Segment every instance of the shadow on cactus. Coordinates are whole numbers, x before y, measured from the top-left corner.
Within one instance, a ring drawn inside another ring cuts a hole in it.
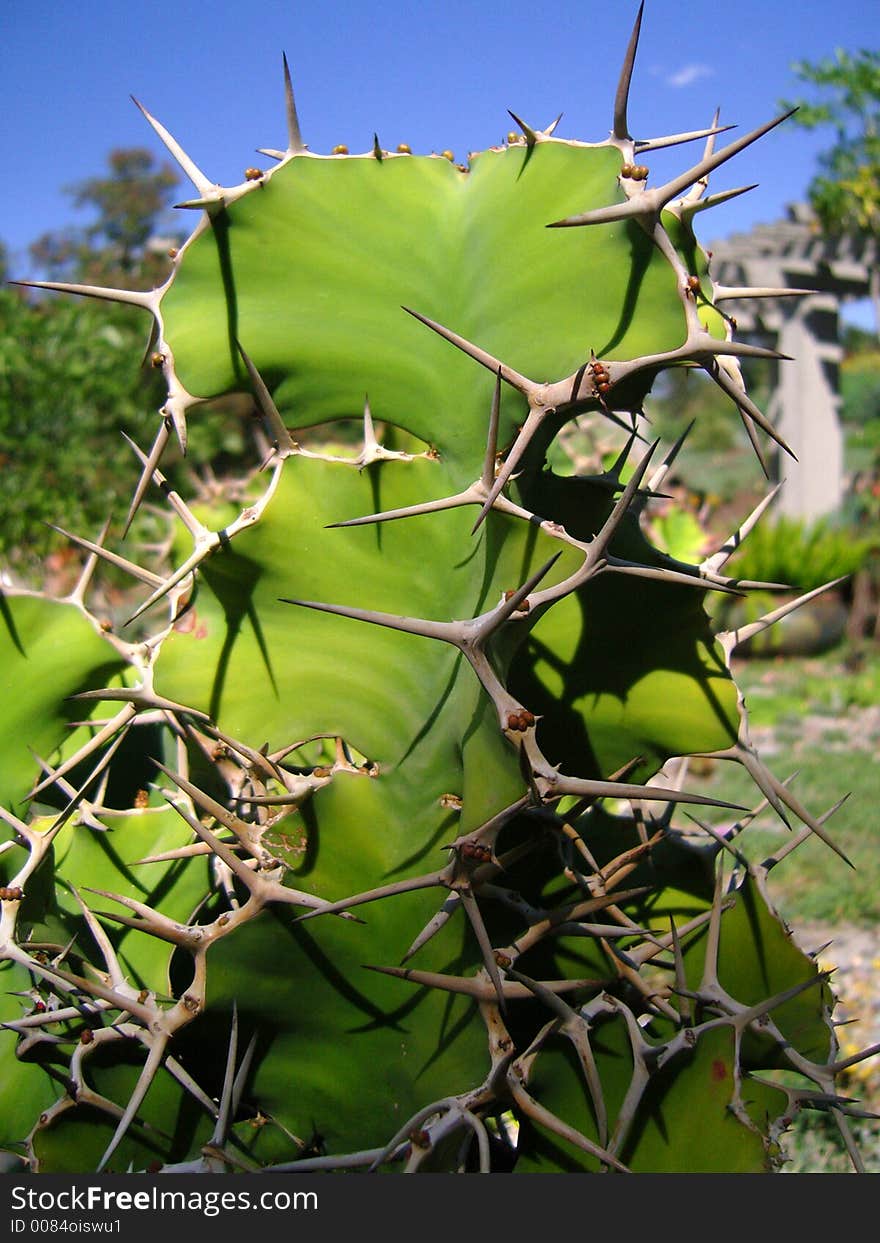
[[[166,285],[147,294],[54,284],[59,291],[131,303],[153,315],[152,354],[169,387],[153,445],[143,451],[125,530],[149,488],[160,488],[183,535],[177,566],[160,576],[86,536],[69,536],[89,557],[77,591],[60,603],[9,589],[3,601],[7,779],[3,858],[4,1136],[8,1167],[34,1170],[762,1170],[776,1166],[787,1122],[803,1107],[829,1110],[861,1163],[846,1120],[858,1107],[835,1093],[839,1059],[827,977],[795,946],[766,893],[771,868],[811,833],[835,848],[826,828],[757,758],[728,661],[739,634],[712,634],[705,593],[746,592],[755,585],[724,576],[724,564],[765,508],[702,565],[679,563],[651,546],[639,522],[681,448],[645,444],[642,404],[664,368],[702,367],[725,392],[762,458],[761,435],[779,438],[742,387],[738,357],[767,352],[732,339],[724,299],[691,232],[694,216],[736,191],[707,195],[707,176],[778,122],[716,148],[721,126],[640,142],[629,136],[627,100],[638,35],[637,20],[614,103],[612,137],[592,145],[526,126],[464,165],[403,150],[317,156],[304,147],[285,61],[288,146],[234,188],[215,186],[150,114],[146,118],[195,185],[198,222]],[[252,397],[258,448],[242,505],[189,503],[164,481],[162,454],[206,403],[233,392]],[[761,867],[745,864],[735,843],[754,815],[687,792],[687,757],[709,754],[745,765],[761,797],[800,829]],[[545,463],[558,431],[577,419],[617,429],[623,447],[612,468],[559,477]],[[140,590],[137,643],[89,613],[88,582],[102,559],[129,571]],[[702,141],[703,157],[665,185],[650,188],[642,159],[655,147]],[[361,447],[330,442],[334,420],[363,419]]]

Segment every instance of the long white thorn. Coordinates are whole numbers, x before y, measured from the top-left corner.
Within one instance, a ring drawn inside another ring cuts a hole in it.
[[[112,987],[120,991],[125,987],[127,982],[121,968],[109,938],[92,911],[88,907],[75,887],[71,884],[70,889],[83,914],[85,920],[100,950],[105,963]]]
[[[694,204],[700,201],[704,196],[709,184],[708,174],[694,183],[686,193],[683,200],[683,204]],[[716,108],[712,123],[712,132],[708,135],[704,149],[703,159],[707,159],[713,154],[715,147],[715,134],[720,114],[720,110]]]
[[[250,377],[258,407],[267,423],[273,440],[276,458],[284,459],[296,452],[297,447],[282,419],[267,387],[255,365],[239,342],[235,341]]]
[[[99,534],[96,548],[90,551],[76,584],[69,597],[72,602],[84,607],[85,597],[93,578],[99,559],[98,547],[102,547],[110,528],[112,518],[107,518],[104,523]]]
[[[153,1040],[144,1066],[114,1134],[97,1167],[97,1172],[101,1173],[126,1134],[161,1064],[167,1041],[165,1037],[158,1037]]]
[[[512,111],[508,110],[509,114],[524,135],[528,148],[535,146],[542,136],[539,131],[536,131],[522,120]]]
[[[401,958],[401,965],[407,962],[425,944],[440,931],[459,908],[461,904],[459,893],[452,893],[444,902],[440,908],[416,937]]]
[[[661,464],[649,479],[647,486],[648,492],[657,492],[661,487],[667,475],[675,461],[688,436],[697,422],[694,418],[684,429],[666,455]]]
[[[404,305],[402,309],[496,375],[500,372],[502,379],[525,395],[535,392],[538,386],[533,382],[463,337],[433,320]]]
[[[623,202],[554,221],[548,227],[560,228],[593,225],[639,216],[656,218],[662,208],[685,191],[697,181],[703,178],[790,117],[796,109],[792,109],[760,126],[711,155],[656,189],[648,190]]]
[[[703,561],[700,567],[701,573],[714,573],[719,571],[733,554],[739,549],[746,538],[756,525],[764,513],[777,497],[784,481],[780,481],[759,503],[744,521],[735,533],[730,536],[718,550]]]
[[[614,101],[612,137],[621,143],[630,140],[627,115],[629,95],[637,51],[645,1],[641,0],[622,66]]]
[[[297,917],[294,922],[301,923],[319,916],[337,913],[366,903],[396,895],[442,885],[447,874],[447,870],[443,869],[427,875],[397,882],[339,900],[317,906],[307,913]]]
[[[423,637],[439,639],[454,643],[452,635],[452,624],[389,614],[360,608],[305,600],[297,598],[279,598],[281,602],[387,627]]]
[[[715,382],[733,401],[741,412],[753,421],[791,457],[796,461],[796,455],[763,413],[751,400],[743,389],[739,388],[723,365],[716,365],[706,367],[708,373]]]
[[[122,532],[122,539],[126,536],[143,498],[152,481],[154,473],[170,438],[173,421],[171,417],[166,414],[161,423],[131,500]]]
[[[122,557],[109,551],[104,547],[102,542],[94,542],[73,534],[53,523],[46,523],[46,525],[77,546],[90,553],[91,557],[100,558],[131,575],[140,581],[155,587],[161,584],[162,580],[159,576],[142,568]]]
[[[747,640],[758,634],[822,593],[840,584],[848,576],[842,576],[804,594],[792,601],[787,602],[753,622],[729,631],[721,632],[717,636],[722,642],[726,641],[732,650]]]
[[[227,1058],[216,1123],[211,1139],[212,1145],[221,1146],[225,1143],[233,1113],[233,1099],[238,1040],[238,1012],[237,1005],[234,1001]]]
[[[638,801],[658,801],[668,803],[691,803],[737,810],[748,810],[740,805],[709,798],[702,794],[675,790],[667,787],[643,785],[567,777],[561,774],[554,774],[552,779],[541,779],[539,783],[542,788],[542,797],[550,801],[554,800],[565,794],[592,799],[611,798]]]
[[[189,533],[197,540],[205,537],[208,533],[207,529],[195,516],[180,496],[178,492],[170,486],[167,479],[161,470],[156,465],[153,469],[153,479],[157,487],[161,490]],[[149,458],[124,431],[123,436],[143,467],[148,466]]]
[[[160,122],[154,118],[136,98],[132,96],[133,101],[164,145],[203,198],[215,200],[218,196],[218,186],[207,177]]]
[[[712,299],[715,303],[727,300],[744,300],[752,298],[767,298],[802,297],[816,292],[816,290],[792,287],[779,287],[745,286],[740,287],[726,286],[715,286]]]
[[[306,149],[302,139],[289,66],[286,54],[283,54],[283,63],[285,98],[285,111],[288,135],[288,154],[301,154]]]
[[[639,154],[716,136],[729,131],[736,127],[733,125],[725,125],[711,128],[679,133],[658,138],[635,141],[635,153]]]
[[[136,291],[64,282],[36,281],[12,281],[11,284],[83,296],[101,300],[133,305],[154,312],[157,305],[156,291]]]
[[[540,407],[530,411],[495,480],[472,528],[472,535],[476,532],[493,507],[497,499],[508,482],[538,429],[550,412]]]
[[[500,418],[501,391],[502,377],[500,366],[497,371],[490,413],[490,417],[485,458],[481,475],[481,483],[487,491],[491,490],[495,477],[495,466],[498,448],[498,433]]]
[[[50,786],[60,777],[65,775],[115,735],[118,731],[127,729],[130,722],[137,712],[137,708],[132,703],[127,703],[116,716],[79,748],[77,752],[66,760],[45,779],[32,788],[27,797],[31,799]]]
[[[677,205],[672,206],[672,210],[678,210],[681,217],[686,220],[699,213],[719,205],[757,188],[758,183],[752,183],[696,199],[685,198]],[[713,293],[713,302],[718,300]],[[702,183],[696,182],[699,187]]]
[[[193,574],[202,561],[212,553],[218,545],[216,543],[202,546],[193,552],[176,571],[175,571],[126,619],[124,625],[129,625],[165,597],[185,580],[189,575]]]

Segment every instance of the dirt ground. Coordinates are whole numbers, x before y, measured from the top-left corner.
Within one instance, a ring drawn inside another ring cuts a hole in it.
[[[873,1045],[880,1045],[880,941],[875,931],[858,927],[807,925],[796,930],[795,939],[804,950],[811,953],[819,949],[818,962],[822,970],[833,970],[830,983],[838,999],[835,1018],[850,1021],[838,1029],[842,1057],[848,1057]],[[865,1097],[872,1100],[874,1109],[880,1108],[880,1055],[862,1064],[858,1074]]]

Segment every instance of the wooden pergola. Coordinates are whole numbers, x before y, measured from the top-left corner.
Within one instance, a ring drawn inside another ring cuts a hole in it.
[[[872,282],[878,270],[878,247],[873,240],[823,235],[809,208],[799,205],[789,206],[787,218],[711,244],[711,273],[715,283],[728,287],[806,288],[812,291],[805,296],[756,298],[723,302],[724,309],[736,319],[739,336],[755,334],[794,360],[778,362],[768,415],[797,456],[797,463],[779,453],[773,463],[778,477],[786,479],[777,504],[778,512],[810,520],[837,510],[844,492],[843,439],[839,420],[840,308],[843,301],[877,294]]]

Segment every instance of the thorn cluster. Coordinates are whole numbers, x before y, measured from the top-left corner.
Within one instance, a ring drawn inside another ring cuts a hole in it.
[[[760,432],[792,452],[746,393],[739,359],[781,355],[735,339],[720,302],[801,292],[716,286],[698,258],[676,246],[670,216],[688,235],[697,213],[744,190],[707,194],[709,175],[784,120],[776,118],[716,151],[717,112],[708,129],[635,140],[629,132],[629,94],[643,16],[641,5],[630,37],[605,143],[620,153],[612,203],[539,225],[562,230],[631,223],[675,276],[668,319],[682,328],[676,347],[637,358],[588,339],[564,361],[572,373],[546,381],[497,356],[491,314],[474,314],[476,341],[416,308],[399,317],[430,355],[438,337],[474,364],[472,385],[486,384],[485,449],[466,475],[439,427],[437,449],[418,454],[395,448],[375,420],[364,396],[361,446],[350,457],[303,448],[293,432],[320,420],[307,408],[325,375],[295,354],[293,402],[265,352],[256,318],[227,305],[230,354],[252,402],[262,469],[236,494],[237,517],[220,525],[185,500],[160,467],[171,437],[187,449],[187,419],[205,401],[178,378],[162,301],[201,236],[226,239],[238,201],[312,159],[384,180],[393,167],[401,175],[421,167],[407,143],[314,156],[302,141],[288,62],[283,58],[286,148],[263,150],[275,168],[247,167],[238,187],[210,181],[163,125],[136,105],[196,189],[180,207],[202,213],[163,287],[148,293],[44,282],[40,287],[137,306],[153,316],[148,359],[168,382],[158,426],[147,452],[130,442],[139,470],[122,536],[152,487],[191,549],[173,569],[152,570],[94,540],[55,528],[87,555],[82,578],[63,604],[89,626],[114,655],[110,684],[70,695],[87,717],[71,724],[70,738],[37,760],[22,817],[1,806],[0,955],[24,985],[21,1016],[5,1023],[23,1077],[38,1063],[58,1090],[21,1139],[26,1167],[42,1171],[42,1135],[87,1107],[111,1129],[98,1170],[110,1170],[127,1153],[161,1152],[158,1169],[181,1172],[437,1169],[492,1171],[500,1151],[533,1167],[626,1172],[637,1167],[659,1101],[672,1146],[682,1144],[677,1074],[697,1066],[724,1084],[724,1107],[718,1119],[707,1094],[707,1133],[728,1136],[732,1116],[736,1158],[770,1163],[771,1151],[798,1109],[831,1111],[857,1169],[862,1162],[847,1120],[859,1115],[836,1090],[837,1076],[856,1063],[840,1055],[831,1019],[834,997],[813,960],[796,954],[776,914],[767,879],[788,854],[814,835],[851,864],[815,814],[765,766],[753,744],[741,693],[726,744],[698,754],[737,763],[751,776],[763,801],[751,810],[685,788],[690,756],[675,756],[666,717],[676,705],[657,701],[639,731],[627,727],[643,672],[686,677],[675,653],[650,648],[652,627],[685,616],[684,638],[703,645],[727,680],[735,647],[818,592],[713,640],[696,591],[738,594],[760,585],[727,577],[721,571],[778,494],[778,484],[721,546],[696,567],[648,549],[639,521],[669,478],[689,428],[653,468],[641,405],[658,371],[683,365],[703,369],[732,403],[767,474]],[[412,1040],[420,1063],[402,1106],[381,1114],[385,1102],[313,1121],[308,1139],[301,1102],[328,1099],[313,1066],[342,1040],[339,1015],[351,1004],[358,1022],[344,1032],[366,1094],[376,1070],[362,1065],[359,1035],[392,1032],[395,1048]],[[347,561],[320,565],[341,542],[360,550],[373,539],[371,604],[385,589],[429,596],[428,618],[296,596],[246,595],[240,577],[289,571],[293,583],[337,583],[357,600]],[[374,532],[321,536],[288,524],[290,496],[318,475],[365,487],[374,512],[339,518],[328,526]],[[165,602],[168,617],[143,641],[125,641],[85,603],[99,561],[133,578],[140,597],[125,625]],[[582,420],[627,442],[571,478],[545,471],[545,447],[564,425]],[[208,1121],[185,1159],[169,1162],[176,1140],[154,1123],[152,1084],[167,1077]],[[454,571],[479,566],[477,592],[447,604],[438,549],[453,510],[476,505],[478,515]],[[300,609],[362,623],[357,660],[301,643]],[[523,171],[539,166],[550,144],[587,148],[511,115],[518,128],[494,151]],[[221,1077],[183,1053],[217,1015],[214,962],[221,990],[238,991],[227,1009]],[[764,807],[802,826],[772,855],[757,865],[739,845]],[[211,557],[223,586],[224,637],[204,661],[198,596]],[[697,139],[704,157],[665,184],[648,189],[647,151]],[[592,701],[616,699],[621,721],[616,762],[601,766],[590,737]],[[43,877],[54,868],[64,944],[38,941],[30,909]],[[240,1055],[244,1007],[257,976],[273,996],[273,1032],[252,1031]],[[759,1071],[786,1068],[785,1114],[763,1118],[751,1097]],[[423,472],[438,482],[430,499],[381,508],[387,482]],[[146,737],[151,779],[143,771],[120,809],[113,780],[129,774],[127,754]],[[450,1031],[480,1032],[489,1068],[460,1068]],[[264,1166],[244,1132],[271,1125],[291,1159]],[[390,632],[404,667],[376,676],[370,626]],[[181,650],[187,687],[210,684],[200,707],[176,698],[164,671]],[[580,613],[584,640],[572,657],[545,627]],[[265,1081],[290,1083],[290,1100],[261,1102],[252,1071],[279,1057]],[[248,961],[244,979],[233,946],[265,945],[268,927],[279,962]],[[236,664],[240,651],[259,650],[273,694]],[[112,1062],[137,1063],[125,1101],[113,1099]],[[376,1109],[351,1147],[322,1139]],[[420,355],[405,359],[415,411],[425,395]],[[295,669],[297,697],[285,700],[272,669],[283,660]],[[157,826],[140,857],[124,849],[133,826]],[[727,813],[722,822],[675,820],[684,805]],[[352,671],[389,694],[372,713]],[[400,523],[388,540],[410,553],[389,569],[382,524]],[[284,550],[282,566],[268,566],[256,527]],[[338,680],[326,704],[307,702],[319,677]],[[524,416],[508,444],[502,396]],[[320,732],[294,732],[300,718],[321,717]],[[422,721],[421,682],[438,685]],[[322,1048],[300,1043],[300,1029],[321,1032]],[[103,861],[84,877],[80,853]],[[408,734],[405,752],[393,750],[395,731]],[[688,693],[711,678],[687,674]],[[370,382],[377,421],[388,418]],[[747,1001],[737,981],[751,970]]]

